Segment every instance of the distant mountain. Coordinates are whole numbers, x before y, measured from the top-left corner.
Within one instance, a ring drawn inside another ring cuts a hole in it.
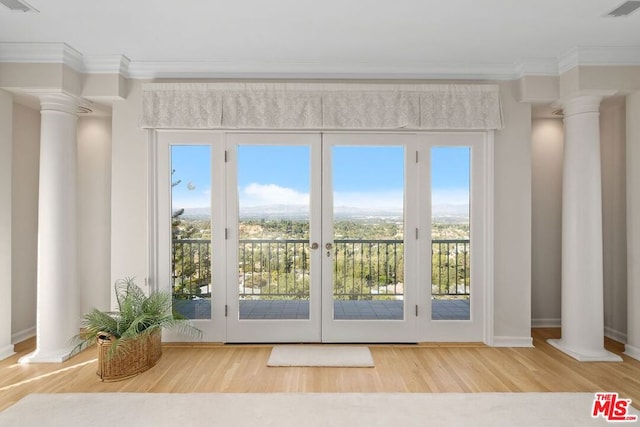
[[[185,208],[183,213],[182,218],[189,219],[197,219],[195,220],[205,219],[209,218],[211,214],[210,208]]]
[[[270,206],[246,207],[241,209],[240,214],[240,219],[280,219],[301,220],[308,219],[309,215],[308,207],[303,205],[268,205]],[[361,219],[383,218],[396,220],[401,218],[402,214],[401,210],[385,209],[372,209],[338,206],[335,210],[336,217],[356,220]],[[451,222],[455,223],[468,221],[469,215],[469,204],[443,204],[433,206],[432,216],[439,222]],[[210,208],[186,208],[182,217],[186,219],[205,219],[210,217]]]
[[[302,220],[309,218],[309,208],[304,205],[271,205],[267,206],[245,207],[240,209],[240,219],[279,219]]]
[[[464,224],[469,222],[469,204],[463,204],[457,205],[455,204],[442,204],[433,206],[432,216],[435,223],[456,224]]]
[[[442,204],[433,206],[433,210],[432,214],[435,216],[456,216],[469,217],[469,204]]]

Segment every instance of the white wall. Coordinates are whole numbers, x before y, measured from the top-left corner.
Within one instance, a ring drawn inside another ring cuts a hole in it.
[[[12,306],[11,298],[12,290],[12,252],[11,248],[12,238],[12,227],[11,223],[12,211],[12,132],[13,99],[11,95],[4,91],[0,90],[0,291],[3,296],[0,300],[0,360],[13,354],[13,346],[11,340],[11,328]]]
[[[141,112],[141,81],[130,81],[130,92],[126,101],[115,102],[112,109],[112,171],[111,194],[111,282],[126,277],[135,277],[137,283],[143,287],[147,269],[147,172],[148,162],[146,132],[139,127],[139,119]]]
[[[625,146],[626,140],[625,97],[620,97],[606,100],[601,104],[600,117],[602,180],[603,226],[603,268],[604,290],[604,322],[606,335],[619,341],[626,342],[627,324],[627,258],[626,213],[626,167]]]
[[[627,206],[627,269],[628,285],[627,294],[628,298],[627,305],[628,324],[627,331],[627,344],[625,348],[625,353],[640,361],[640,310],[637,309],[640,305],[640,119],[640,91],[627,96],[626,103],[626,125],[627,129],[626,150]]]
[[[495,234],[494,335],[500,339],[526,340],[529,335],[529,319],[560,319],[560,238],[562,135],[560,121],[535,120],[531,129],[529,105],[515,103],[513,83],[503,83],[501,89],[506,128],[495,133]],[[127,100],[114,104],[112,146],[113,163],[110,175],[108,119],[81,119],[79,125],[80,189],[81,279],[83,290],[83,311],[94,306],[103,306],[115,280],[127,276],[135,276],[142,285],[146,273],[147,253],[146,229],[147,219],[147,156],[146,133],[138,127],[141,82],[132,82],[132,91]],[[35,327],[35,306],[38,144],[39,136],[39,112],[16,104],[14,118],[14,181],[19,189],[13,196],[14,209],[13,232],[13,253],[30,255],[14,257],[13,293],[13,334]],[[624,140],[618,132],[624,128],[619,103],[604,103],[601,116],[603,167],[605,258],[605,325],[613,331],[626,332],[626,318],[623,269],[624,221],[624,185],[619,178],[624,175],[624,150],[620,151]]]
[[[516,101],[517,82],[501,83],[501,96],[506,125],[504,129],[495,133],[495,286],[495,320],[494,333],[500,345],[530,345],[531,309],[531,106]],[[141,285],[146,274],[147,256],[147,164],[148,160],[146,132],[140,129],[138,124],[141,108],[141,81],[130,81],[130,92],[126,101],[116,102],[113,106],[111,213],[111,282],[126,276],[135,276]]]
[[[12,307],[12,332],[14,342],[19,342],[36,334],[37,248],[39,173],[40,127],[40,112],[36,110],[14,103],[13,130],[14,128],[12,161],[13,167],[12,228],[13,232],[12,241],[12,251],[14,255],[11,269],[13,278]]]
[[[111,193],[111,117],[81,117],[78,121],[78,271],[78,277],[81,294],[81,312],[86,313],[94,307],[105,311],[110,308],[111,273],[110,269],[111,241],[110,231],[111,227],[110,205]]]
[[[562,119],[540,119],[532,121],[532,323],[534,327],[560,327],[561,303],[562,205],[562,184],[564,129]]]
[[[532,160],[531,145],[531,108],[530,104],[516,102],[517,82],[505,82],[500,85],[502,106],[505,123],[505,128],[495,133],[494,200],[494,345],[520,346],[531,345],[531,165]]]

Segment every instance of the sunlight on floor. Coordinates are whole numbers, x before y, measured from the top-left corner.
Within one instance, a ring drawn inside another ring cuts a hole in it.
[[[86,361],[54,371],[31,378],[6,386],[0,388],[0,391],[5,391],[9,389],[23,385],[28,383],[46,378],[60,373],[69,371],[74,369],[97,361],[97,358]],[[10,368],[21,366],[20,364],[16,364],[9,367]]]

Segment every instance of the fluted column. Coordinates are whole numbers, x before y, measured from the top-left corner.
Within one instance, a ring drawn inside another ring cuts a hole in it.
[[[41,126],[39,186],[38,238],[37,317],[37,343],[35,352],[20,359],[21,363],[62,362],[70,356],[73,346],[69,340],[79,332],[80,310],[80,300],[77,276],[76,232],[77,109],[78,105],[75,98],[62,94],[49,94],[40,96],[41,106]]]
[[[626,124],[627,128],[626,139],[626,163],[627,221],[627,341],[624,353],[640,361],[640,229],[640,120],[640,91],[627,96],[626,103]]]
[[[565,132],[563,179],[562,250],[561,320],[562,338],[558,340],[548,340],[551,345],[580,361],[621,361],[620,357],[604,349],[603,261],[601,170],[599,115],[601,96],[580,96],[563,103]]]

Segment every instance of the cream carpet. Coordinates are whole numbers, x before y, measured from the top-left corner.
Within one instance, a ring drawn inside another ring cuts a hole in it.
[[[312,367],[374,367],[374,362],[372,356],[368,347],[364,346],[324,345],[277,345],[273,347],[269,360],[266,365],[274,367],[289,367],[293,366]]]
[[[397,426],[408,427],[418,426],[537,427],[603,426],[609,424],[602,418],[591,418],[591,412],[594,395],[590,393],[490,393],[468,394],[379,393],[373,394],[349,393],[306,393],[230,394],[215,393],[185,394],[122,393],[88,393],[84,394],[32,394],[0,413],[0,426],[7,427],[114,427],[176,427],[242,426],[309,427]],[[615,423],[619,425],[639,425],[636,423]]]

